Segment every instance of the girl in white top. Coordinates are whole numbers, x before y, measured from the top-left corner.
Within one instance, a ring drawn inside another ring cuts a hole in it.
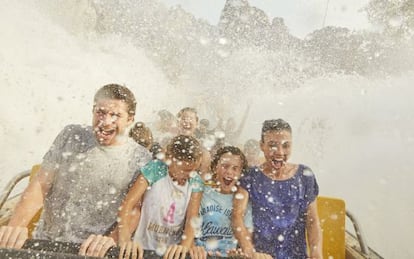
[[[185,255],[190,249],[193,244],[195,233],[194,226],[190,223],[197,220],[198,213],[203,191],[203,182],[195,170],[199,167],[202,153],[199,142],[194,138],[189,136],[179,135],[171,140],[167,148],[165,162],[158,160],[153,160],[141,169],[141,173],[137,180],[128,193],[121,207],[119,214],[119,223],[118,242],[121,248],[120,253],[129,258],[130,253],[134,257],[142,258],[143,250],[154,250],[160,255],[164,254],[164,258],[170,258],[176,255]],[[136,231],[132,242],[131,237],[136,228]]]

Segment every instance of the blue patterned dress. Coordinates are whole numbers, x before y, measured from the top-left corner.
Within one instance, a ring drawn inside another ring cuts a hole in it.
[[[306,224],[306,214],[309,204],[315,200],[319,192],[319,188],[314,175],[310,168],[300,164],[297,171],[291,178],[284,180],[273,180],[268,177],[257,167],[253,167],[241,180],[241,186],[247,190],[249,194],[249,200],[252,205],[253,224],[254,228],[253,240],[256,251],[271,254],[274,258],[283,259],[299,259],[307,257],[306,240],[305,232]]]

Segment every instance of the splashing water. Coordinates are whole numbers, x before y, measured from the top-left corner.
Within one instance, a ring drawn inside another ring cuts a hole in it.
[[[152,122],[158,110],[165,109],[176,111],[185,106],[197,107],[200,117],[215,119],[218,112],[225,118],[231,116],[240,119],[247,103],[252,107],[241,139],[259,138],[261,124],[265,119],[284,118],[293,126],[294,142],[293,162],[301,162],[311,167],[318,180],[322,195],[344,198],[349,209],[358,216],[368,240],[368,244],[386,258],[414,258],[410,245],[413,240],[410,229],[414,211],[412,206],[414,194],[411,187],[414,177],[410,169],[414,166],[411,156],[414,152],[414,108],[412,103],[414,74],[408,71],[381,77],[374,74],[363,76],[353,73],[348,74],[319,71],[295,49],[271,51],[256,46],[236,47],[234,39],[221,36],[211,25],[198,21],[180,8],[168,10],[156,1],[141,1],[143,6],[138,6],[131,1],[123,1],[125,5],[113,6],[103,1],[75,1],[10,1],[1,2],[0,15],[2,38],[0,45],[0,83],[2,88],[0,116],[0,144],[2,148],[0,170],[5,172],[0,182],[1,188],[15,174],[39,162],[57,134],[66,124],[75,123],[90,124],[93,93],[102,85],[111,82],[125,84],[133,90],[138,100],[136,120]],[[386,236],[399,242],[390,246],[380,236]],[[401,223],[402,229],[392,223],[390,219]]]

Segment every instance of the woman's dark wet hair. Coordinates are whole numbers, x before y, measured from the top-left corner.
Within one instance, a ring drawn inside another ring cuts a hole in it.
[[[202,154],[202,149],[199,141],[195,138],[191,136],[182,135],[178,135],[172,139],[167,146],[166,151],[166,155],[181,161],[190,162],[195,162],[200,161]]]
[[[94,103],[95,103],[100,99],[104,99],[121,100],[125,102],[127,106],[129,115],[135,115],[136,109],[136,100],[132,91],[127,88],[127,87],[117,84],[107,84],[100,88],[96,93],[94,97]]]
[[[273,119],[271,120],[265,120],[263,123],[261,135],[261,140],[263,143],[264,139],[264,135],[266,132],[273,131],[287,131],[291,133],[292,133],[291,125],[282,119]]]
[[[241,160],[242,164],[241,163],[242,170],[242,174],[248,171],[248,163],[246,158],[244,154],[238,147],[232,146],[225,146],[223,147],[218,149],[216,153],[215,153],[211,162],[210,169],[211,167],[211,172],[215,172],[214,171],[222,155],[225,154],[229,153],[233,155],[239,156]]]

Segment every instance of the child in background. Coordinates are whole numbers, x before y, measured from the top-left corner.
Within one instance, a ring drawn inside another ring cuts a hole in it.
[[[198,127],[199,121],[198,114],[196,109],[191,107],[184,107],[179,111],[177,115],[178,121],[178,126],[179,134],[189,136],[196,137],[195,134]],[[202,147],[202,156],[199,170],[201,174],[203,180],[207,180],[209,171],[210,170],[211,156],[209,152],[206,148]]]

